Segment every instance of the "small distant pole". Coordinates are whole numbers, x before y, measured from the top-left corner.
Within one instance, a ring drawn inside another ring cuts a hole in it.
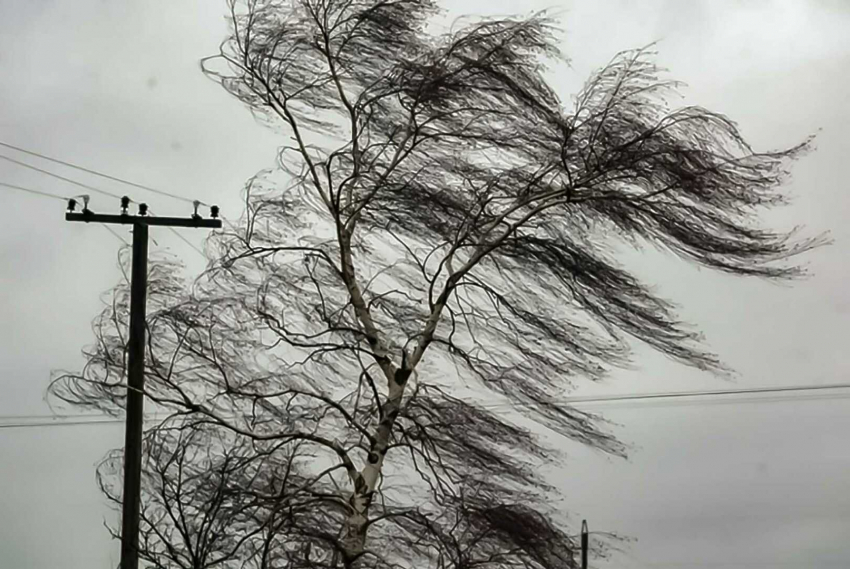
[[[581,569],[588,569],[588,558],[589,536],[588,528],[586,520],[582,520],[581,537]]]
[[[139,204],[138,215],[129,215],[128,210],[130,199],[126,196],[121,199],[122,214],[118,215],[95,214],[88,209],[88,201],[85,197],[83,212],[76,212],[76,199],[69,200],[66,221],[133,225],[130,315],[130,332],[128,346],[128,387],[126,409],[124,464],[124,484],[122,510],[121,556],[120,569],[138,569],[138,545],[140,502],[141,460],[143,427],[144,359],[145,354],[148,235],[148,225],[163,226],[221,228],[221,220],[217,219],[219,211],[217,206],[210,207],[211,219],[203,219],[197,212],[199,202],[195,202],[195,213],[188,218],[149,217],[147,205],[143,203]]]

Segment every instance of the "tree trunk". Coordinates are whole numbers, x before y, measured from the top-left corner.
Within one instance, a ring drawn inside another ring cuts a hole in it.
[[[384,460],[393,426],[398,414],[407,379],[412,371],[403,367],[396,371],[393,378],[389,383],[389,393],[386,401],[382,408],[382,416],[375,433],[374,442],[370,450],[367,463],[359,473],[354,483],[354,490],[349,500],[352,511],[345,523],[342,542],[345,550],[345,558],[344,562],[346,569],[354,569],[360,565],[359,560],[365,551],[368,525],[368,513],[382,470]]]

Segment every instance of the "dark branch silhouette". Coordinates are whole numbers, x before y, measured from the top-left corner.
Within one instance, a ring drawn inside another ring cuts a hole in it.
[[[437,4],[423,0],[230,0],[231,34],[203,70],[260,118],[289,137],[276,169],[258,174],[244,187],[245,212],[237,226],[210,239],[210,267],[188,288],[171,261],[151,263],[145,393],[162,418],[146,434],[142,556],[155,567],[228,568],[406,567],[559,569],[575,566],[575,545],[562,514],[546,506],[552,491],[538,467],[559,454],[486,402],[508,402],[516,413],[569,439],[621,456],[626,450],[599,418],[562,404],[563,396],[577,380],[599,381],[611,368],[628,365],[631,343],[642,342],[684,364],[721,374],[726,370],[668,303],[620,265],[611,252],[613,244],[653,245],[693,263],[732,274],[785,280],[803,273],[789,258],[824,241],[760,227],[758,214],[786,200],[780,191],[790,162],[809,148],[809,141],[779,152],[754,152],[729,118],[699,107],[670,108],[667,97],[678,85],[662,77],[649,48],[623,52],[592,76],[570,106],[563,103],[544,78],[544,62],[559,56],[553,23],[544,16],[482,20],[437,36],[427,28]],[[56,397],[74,404],[118,414],[124,402],[129,287],[123,283],[95,325],[96,339],[83,372],[59,375],[50,388]],[[100,470],[103,490],[117,502],[115,465],[108,459]]]

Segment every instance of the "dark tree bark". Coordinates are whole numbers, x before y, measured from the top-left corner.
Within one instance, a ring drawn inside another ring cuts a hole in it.
[[[210,267],[188,288],[167,261],[152,263],[146,394],[165,418],[147,432],[143,557],[157,567],[399,567],[560,569],[574,566],[575,545],[558,513],[545,504],[551,490],[536,468],[558,454],[485,401],[501,400],[518,414],[569,438],[619,456],[626,450],[596,417],[562,404],[574,380],[600,381],[611,368],[628,364],[631,342],[642,342],[682,363],[718,373],[724,369],[671,307],[606,253],[612,243],[653,244],[693,263],[729,273],[784,280],[802,273],[788,258],[821,243],[758,226],[758,213],[785,201],[780,191],[790,161],[808,149],[808,141],[784,151],[755,152],[727,117],[696,106],[671,109],[665,100],[677,83],[661,78],[647,48],[623,52],[592,76],[568,108],[543,77],[545,59],[561,57],[546,17],[484,20],[439,36],[426,28],[437,7],[427,0],[230,0],[232,34],[203,69],[257,116],[283,130],[291,142],[281,150],[278,169],[254,176],[245,188],[245,213],[236,225],[210,239]],[[122,284],[96,326],[97,341],[85,370],[56,377],[51,391],[70,403],[118,413],[123,401],[128,289]],[[115,472],[108,459],[101,468],[103,489],[114,499]]]

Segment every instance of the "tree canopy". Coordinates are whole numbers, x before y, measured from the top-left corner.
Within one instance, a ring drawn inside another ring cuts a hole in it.
[[[596,72],[568,105],[547,83],[545,62],[560,58],[556,24],[544,15],[474,21],[442,33],[429,26],[438,11],[436,2],[424,0],[229,0],[231,32],[216,56],[203,61],[204,71],[264,122],[287,136],[276,168],[252,177],[244,189],[245,215],[208,241],[209,268],[188,288],[170,261],[152,263],[147,318],[146,395],[166,417],[147,430],[142,555],[156,567],[311,567],[560,568],[574,566],[574,544],[561,515],[545,502],[553,490],[537,468],[559,454],[493,404],[568,438],[619,456],[625,449],[598,418],[564,404],[564,394],[579,380],[600,381],[611,369],[628,364],[631,344],[639,341],[686,365],[721,373],[724,367],[666,301],[617,262],[612,245],[656,246],[690,262],[735,275],[785,279],[803,274],[789,258],[822,242],[762,226],[759,212],[786,202],[781,190],[791,161],[809,149],[809,140],[785,151],[757,152],[748,145],[732,119],[698,106],[671,108],[668,98],[678,86],[655,65],[652,47],[622,52]],[[124,282],[94,326],[97,338],[83,372],[58,375],[52,393],[70,403],[117,413],[124,402],[129,286]],[[101,465],[101,487],[117,502],[115,456]]]

